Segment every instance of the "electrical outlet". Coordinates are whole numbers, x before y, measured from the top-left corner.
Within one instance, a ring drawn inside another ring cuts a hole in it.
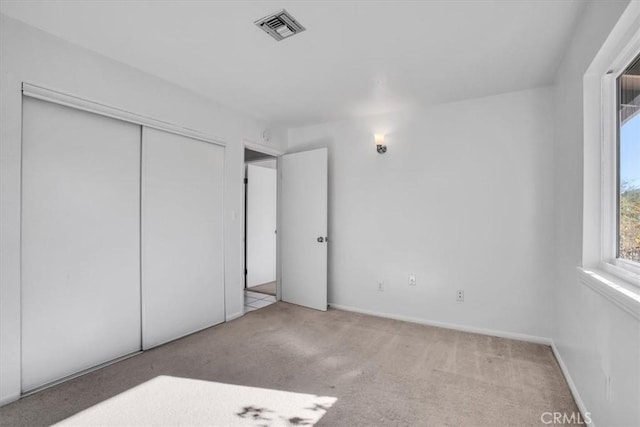
[[[409,274],[408,284],[411,286],[415,286],[416,284],[416,276],[415,274],[411,274],[410,276]]]
[[[384,283],[382,281],[378,281],[378,285],[377,289],[379,292],[383,292],[384,290]]]
[[[456,294],[456,301],[460,302],[464,302],[464,290],[458,290]]]

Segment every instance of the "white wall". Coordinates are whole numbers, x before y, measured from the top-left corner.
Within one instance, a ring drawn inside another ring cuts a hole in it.
[[[0,404],[19,397],[20,389],[20,156],[21,130],[21,82],[26,81],[185,127],[224,138],[227,143],[225,154],[225,277],[227,318],[241,315],[243,309],[242,288],[243,251],[242,240],[243,225],[241,221],[243,168],[242,161],[243,140],[256,143],[260,142],[262,130],[268,125],[245,117],[221,107],[193,93],[127,66],[66,42],[0,14],[0,155],[1,177],[0,282]],[[286,134],[274,128],[270,145],[280,149],[286,145]]]
[[[277,159],[275,158],[266,158],[268,159],[259,160],[255,160],[245,161],[246,164],[250,164],[252,165],[259,166],[272,169],[276,169],[277,167]]]
[[[426,322],[451,324],[507,335],[547,341],[551,334],[552,305],[550,300],[554,251],[553,232],[553,139],[552,94],[550,89],[542,88],[442,105],[427,109],[293,129],[289,131],[289,152],[329,146],[329,301],[332,305]],[[388,151],[382,156],[375,151],[373,133],[385,132]],[[465,301],[459,304],[455,298],[457,289],[465,290]],[[417,274],[417,286],[408,286],[408,274]],[[377,281],[384,281],[384,292],[377,291]]]
[[[586,198],[599,198],[599,190],[591,191],[589,185],[599,185],[599,167],[595,164],[595,176],[583,176],[584,137],[583,80],[586,71],[627,5],[627,1],[615,2],[589,2],[558,71],[554,92],[556,137],[554,153],[555,163],[555,207],[557,251],[556,264],[556,284],[552,298],[555,303],[553,340],[586,409],[590,412],[596,426],[623,426],[640,425],[640,326],[637,319],[577,280],[576,267],[583,264],[583,255],[593,251],[583,248],[583,195],[587,184]],[[606,385],[608,376],[611,378],[611,399],[607,399]],[[599,223],[599,211],[592,216]]]
[[[247,287],[255,286],[276,281],[276,258],[277,196],[277,180],[276,159],[254,162],[247,165],[247,173],[248,183],[246,187],[247,192],[246,219],[246,248]]]

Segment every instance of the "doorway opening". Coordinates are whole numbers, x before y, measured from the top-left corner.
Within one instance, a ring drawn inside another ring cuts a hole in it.
[[[278,297],[277,286],[277,170],[278,166],[277,157],[269,154],[245,148],[244,153],[244,307],[245,313],[263,308],[276,302]]]

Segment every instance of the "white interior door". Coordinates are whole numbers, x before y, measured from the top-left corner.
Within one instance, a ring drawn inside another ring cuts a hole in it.
[[[281,256],[282,260],[281,271],[282,300],[288,302],[323,311],[327,309],[327,239],[328,152],[326,148],[281,156],[281,214],[280,218]]]
[[[246,237],[247,251],[247,287],[268,283],[276,280],[276,228],[277,198],[277,173],[276,169],[249,164],[247,168],[247,233]]]
[[[142,290],[143,348],[147,349],[224,321],[223,190],[224,148],[213,144],[170,133],[143,127],[142,217]]]
[[[121,356],[140,350],[140,248],[139,244],[140,204],[140,126],[26,97],[23,99],[22,230],[22,388],[24,392]]]

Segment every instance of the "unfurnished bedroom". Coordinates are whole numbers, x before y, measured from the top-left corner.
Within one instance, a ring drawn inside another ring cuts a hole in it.
[[[462,0],[160,1],[0,0],[0,426],[545,426],[640,427],[640,0]]]

